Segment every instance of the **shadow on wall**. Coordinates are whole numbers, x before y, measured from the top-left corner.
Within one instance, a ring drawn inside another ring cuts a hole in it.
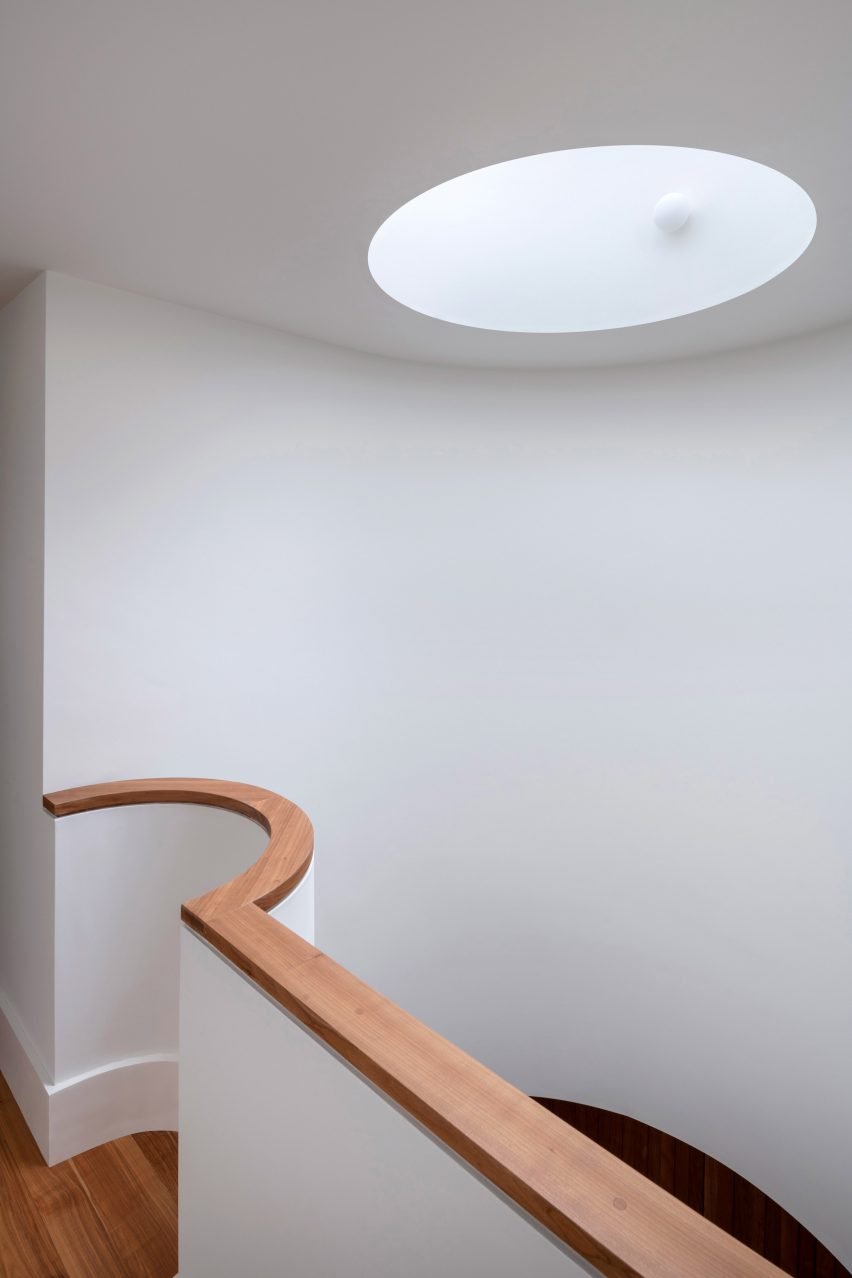
[[[815,1237],[773,1200],[739,1174],[694,1147],[640,1121],[598,1107],[555,1099],[536,1097],[537,1102],[772,1263],[796,1278],[852,1278],[849,1272]]]

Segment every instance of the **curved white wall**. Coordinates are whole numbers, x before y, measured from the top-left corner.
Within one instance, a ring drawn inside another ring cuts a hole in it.
[[[261,828],[237,814],[191,805],[146,805],[124,809],[114,808],[62,818],[56,822],[56,1083],[63,1083],[85,1073],[144,1056],[176,1057],[178,1046],[180,904],[234,877],[258,859],[268,839]]]
[[[180,904],[238,874],[258,858],[267,840],[262,829],[236,814],[191,805],[147,805],[80,814],[55,821],[55,1071],[42,1082],[47,1112],[47,1135],[40,1134],[44,1155],[52,1165],[100,1143],[140,1130],[177,1129],[179,1032]]]
[[[849,1264],[852,1244],[846,1200],[850,1174],[850,816],[846,773],[852,734],[852,466],[850,330],[712,360],[583,374],[469,373],[362,358],[196,312],[52,276],[48,280],[46,548],[45,787],[118,776],[195,773],[249,780],[286,793],[312,816],[319,838],[318,941],[338,959],[525,1088],[624,1110],[703,1147],[773,1194]]]

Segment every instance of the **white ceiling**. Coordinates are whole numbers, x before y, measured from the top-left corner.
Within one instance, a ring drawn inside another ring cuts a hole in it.
[[[815,329],[852,317],[852,2],[846,0],[411,0],[0,0],[0,302],[8,299],[41,268],[53,269],[385,355],[459,364],[511,366],[572,366],[661,359],[720,350]],[[479,166],[546,150],[618,143],[659,143],[733,152],[779,169],[806,188],[820,218],[812,246],[787,272],[753,293],[694,315],[630,329],[553,335],[484,332],[443,323],[407,310],[382,293],[368,273],[366,255],[372,234],[390,211],[429,186]]]

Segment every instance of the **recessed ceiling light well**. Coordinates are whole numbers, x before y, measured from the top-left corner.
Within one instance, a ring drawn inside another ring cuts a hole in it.
[[[696,312],[747,293],[781,273],[805,251],[815,232],[817,217],[811,198],[794,180],[763,164],[725,153],[670,146],[626,145],[556,151],[515,159],[464,174],[420,194],[399,208],[379,227],[369,247],[368,264],[375,281],[391,297],[411,309],[440,320],[475,328],[528,333],[584,332],[642,325]]]

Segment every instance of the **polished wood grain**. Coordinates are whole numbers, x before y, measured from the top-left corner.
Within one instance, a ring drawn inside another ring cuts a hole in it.
[[[179,803],[212,806],[240,814],[260,825],[270,837],[261,858],[242,874],[185,905],[183,913],[198,921],[252,902],[262,909],[271,909],[288,895],[309,870],[313,851],[313,831],[309,819],[295,804],[270,791],[247,784],[196,778],[164,778],[105,783],[50,793],[44,796],[44,806],[51,815],[60,817],[112,807],[145,804]]]
[[[108,1143],[51,1168],[46,1166],[5,1081],[0,1075],[0,1275],[4,1278],[173,1278],[177,1271],[177,1140],[175,1132],[145,1133]]]
[[[645,1145],[650,1154],[640,1171],[655,1183],[679,1196],[683,1202],[701,1201],[702,1215],[795,1278],[806,1278],[819,1273],[828,1278],[852,1278],[848,1270],[793,1217],[744,1177],[696,1148],[635,1119],[591,1106],[560,1099],[535,1097],[538,1104],[619,1157],[624,1157],[624,1132],[633,1133],[628,1143],[632,1149]],[[672,1167],[679,1162],[688,1173],[676,1184]],[[617,1131],[621,1134],[616,1143],[612,1134]]]
[[[623,1130],[622,1139],[630,1166],[566,1124],[268,916],[265,910],[282,898],[308,869],[312,844],[310,824],[304,814],[278,796],[229,782],[157,779],[88,787],[46,796],[45,806],[57,816],[125,803],[202,802],[244,813],[270,829],[270,845],[250,872],[182,907],[183,920],[279,1003],[489,1181],[608,1278],[779,1278],[775,1267],[635,1170],[648,1162],[649,1146]],[[684,1184],[692,1184],[687,1160]]]

